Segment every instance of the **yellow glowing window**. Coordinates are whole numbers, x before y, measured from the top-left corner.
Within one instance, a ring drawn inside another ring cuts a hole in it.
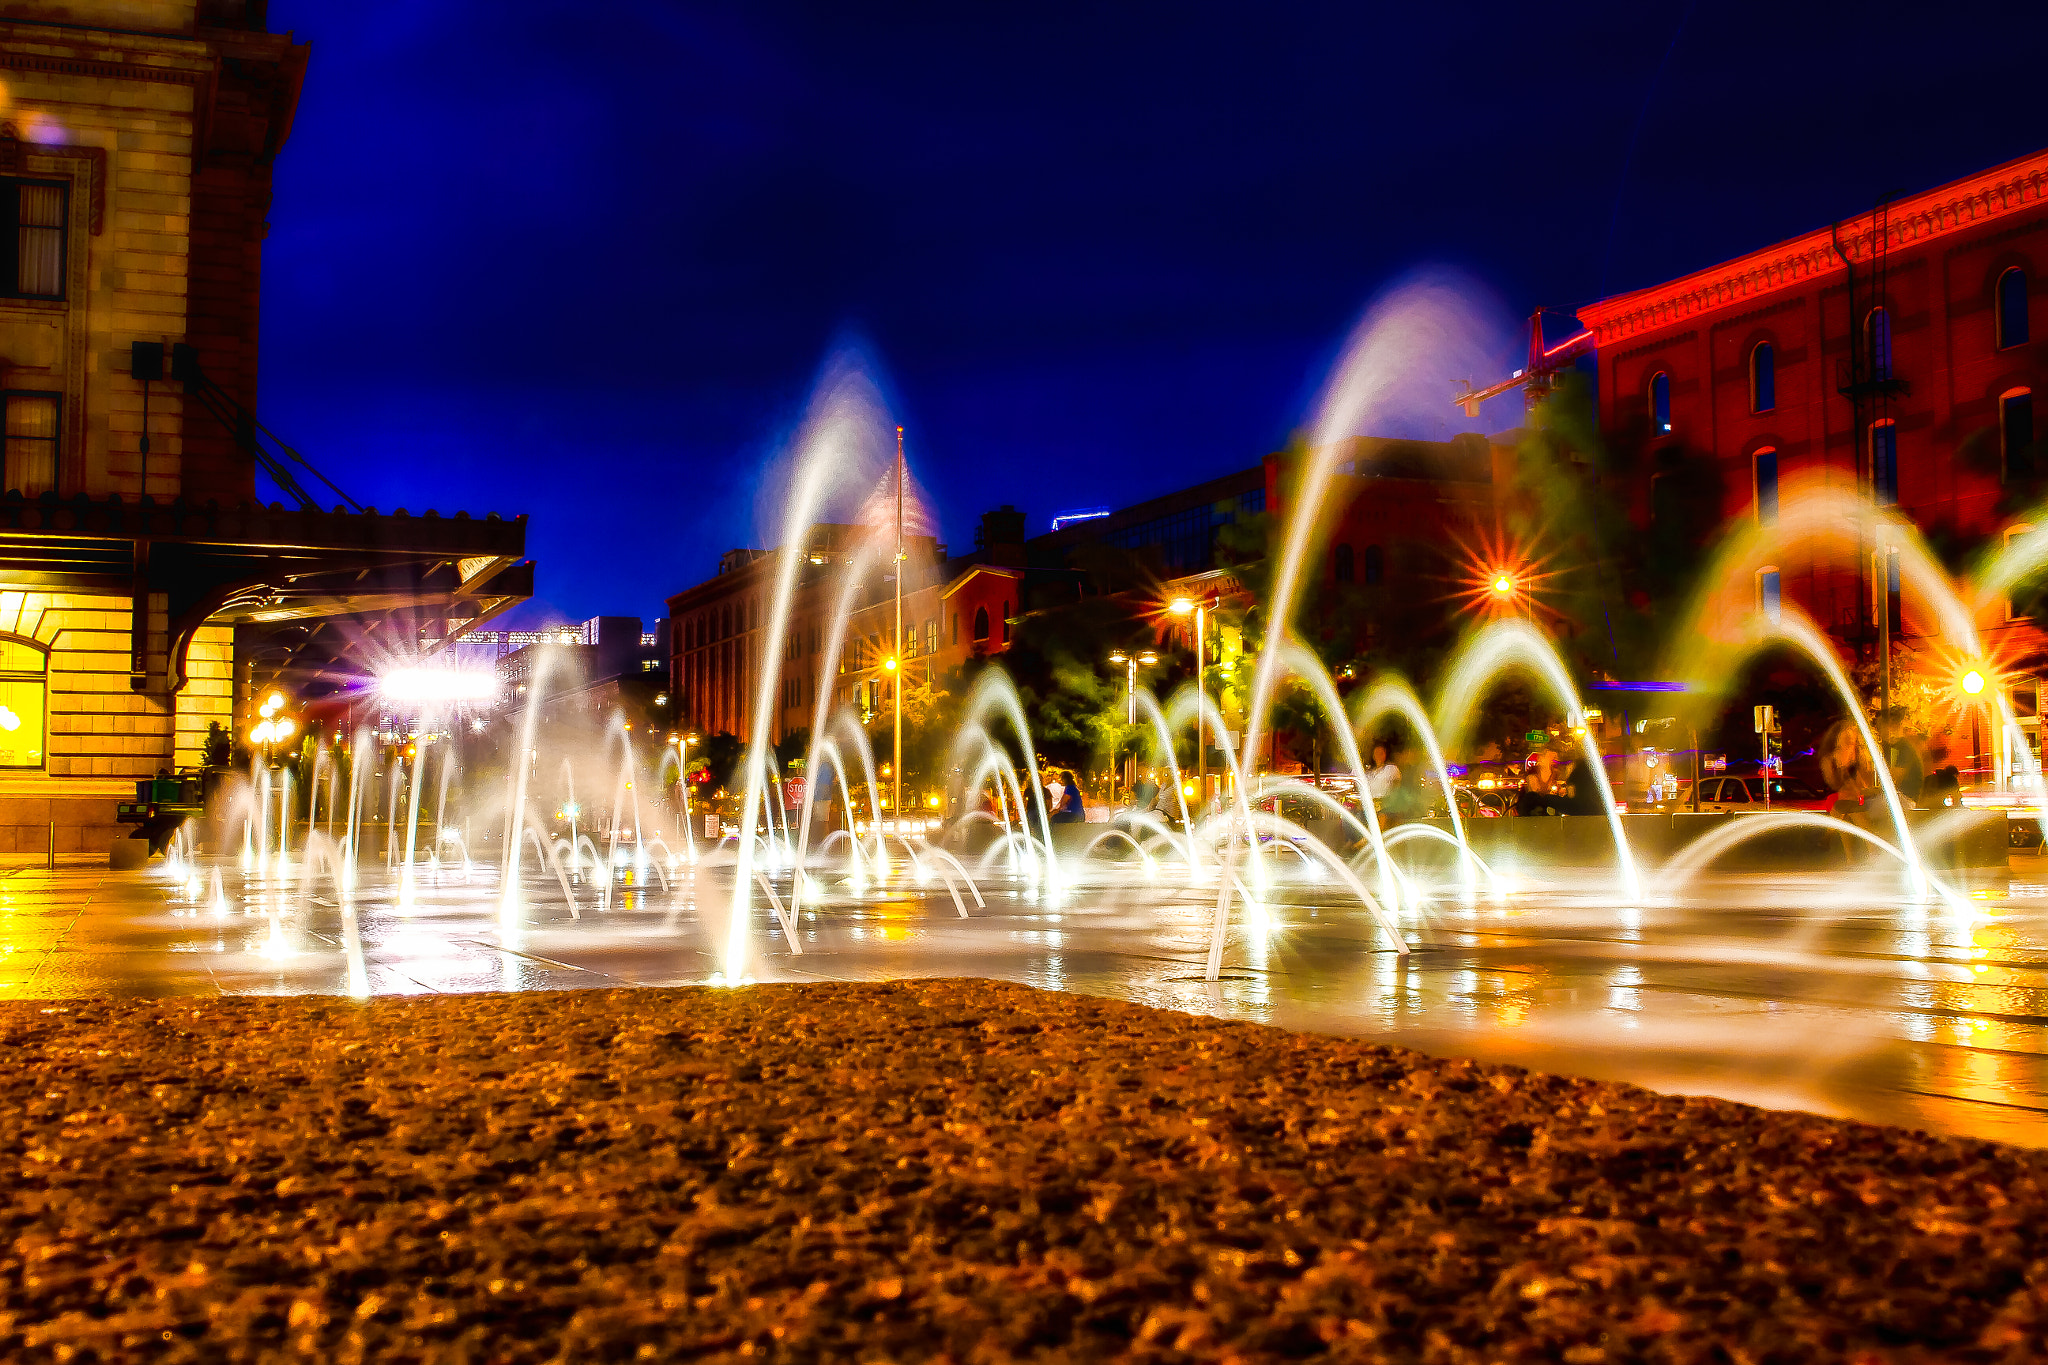
[[[40,768],[44,766],[46,655],[36,647],[15,641],[0,640],[0,768]]]

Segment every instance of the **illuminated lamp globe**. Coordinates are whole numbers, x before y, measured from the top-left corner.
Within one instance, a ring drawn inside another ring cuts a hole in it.
[[[1183,596],[1173,599],[1169,606],[1169,610],[1172,614],[1185,616],[1191,613],[1195,607],[1191,599]]]
[[[1973,668],[1966,672],[1959,681],[1964,692],[1973,696],[1981,693],[1985,687],[1985,678],[1979,670]]]
[[[1513,578],[1504,572],[1495,576],[1491,584],[1491,590],[1497,595],[1505,596],[1513,592],[1515,584]]]

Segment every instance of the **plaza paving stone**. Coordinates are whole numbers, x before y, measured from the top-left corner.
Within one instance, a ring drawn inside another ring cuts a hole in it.
[[[2005,1145],[1684,1097],[982,979],[521,992],[372,999],[173,997],[0,1003],[5,1042],[0,1347],[8,1359],[124,1360],[1099,1359],[1338,1358],[1423,1361],[2040,1360],[2048,1346],[2048,1155]]]

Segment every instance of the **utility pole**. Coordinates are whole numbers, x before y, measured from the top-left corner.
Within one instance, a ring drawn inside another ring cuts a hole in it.
[[[906,674],[903,644],[902,595],[906,559],[904,535],[905,487],[905,465],[903,447],[903,427],[897,426],[896,480],[897,484],[896,513],[894,656],[896,662],[893,684],[894,708],[893,730],[892,807],[899,834],[902,830],[903,811],[902,798],[903,757],[902,750],[902,694]]]

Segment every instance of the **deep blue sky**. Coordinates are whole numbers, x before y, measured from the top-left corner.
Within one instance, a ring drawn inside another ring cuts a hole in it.
[[[539,594],[520,620],[659,613],[662,597],[712,573],[720,550],[769,540],[760,480],[834,342],[858,336],[872,353],[950,542],[964,548],[984,507],[1015,502],[1037,530],[1061,507],[1128,502],[1253,463],[1298,425],[1346,332],[1375,293],[1418,267],[1464,271],[1490,314],[1502,374],[1515,363],[1525,314],[1648,284],[1857,212],[1887,189],[1924,187],[2047,145],[2038,2],[2021,4],[1400,5],[768,5],[569,0],[272,0],[271,23],[313,45],[305,92],[277,177],[265,258],[263,417],[361,501],[387,509],[529,512]],[[1439,433],[1513,425],[1520,401],[1508,397],[1468,424],[1447,404]]]

